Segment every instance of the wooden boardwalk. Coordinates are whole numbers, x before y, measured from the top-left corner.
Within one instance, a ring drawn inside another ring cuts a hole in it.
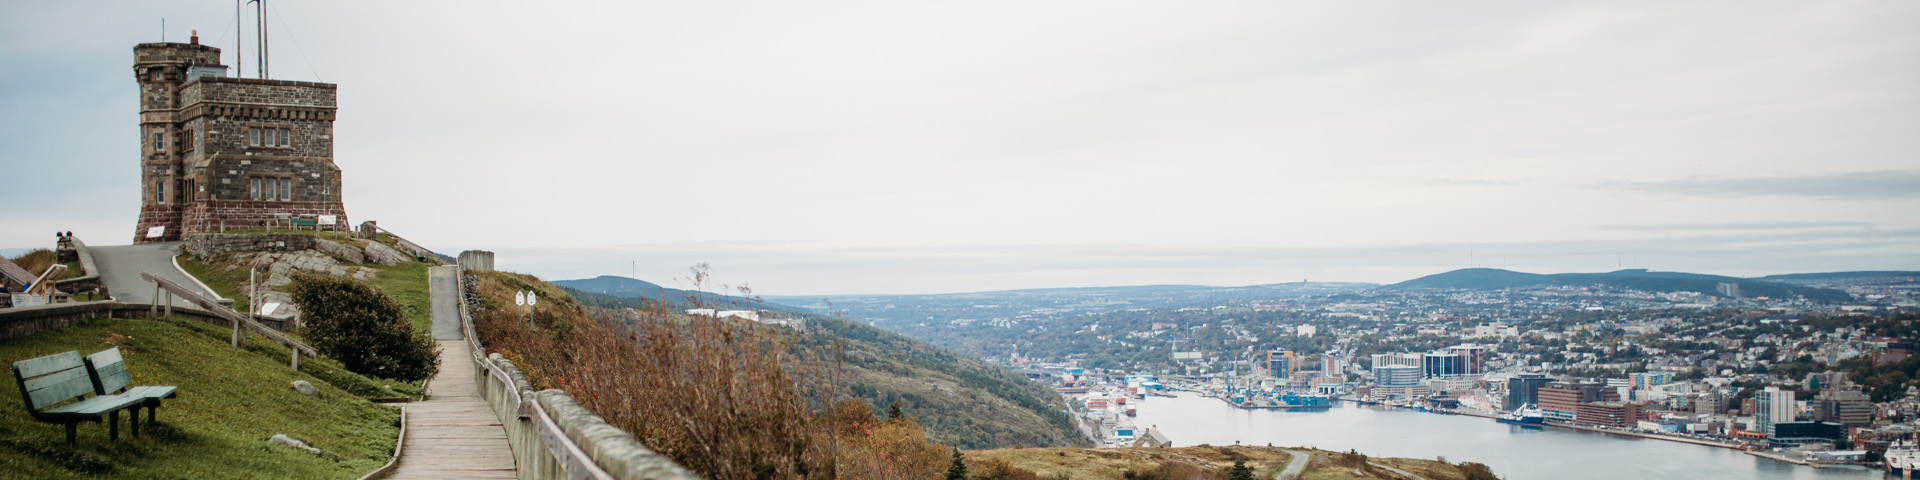
[[[442,478],[509,479],[516,478],[515,461],[500,422],[481,396],[474,382],[474,370],[467,343],[462,340],[441,340],[440,370],[429,384],[428,400],[407,404],[406,440],[396,467],[386,478],[402,479],[421,478]]]

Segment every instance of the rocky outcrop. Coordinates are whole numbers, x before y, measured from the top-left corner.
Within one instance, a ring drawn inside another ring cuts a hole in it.
[[[367,260],[389,266],[396,265],[402,262],[413,260],[413,258],[393,248],[378,242],[369,242],[364,250]]]

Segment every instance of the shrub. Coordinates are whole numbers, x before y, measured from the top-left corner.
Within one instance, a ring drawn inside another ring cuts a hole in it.
[[[418,381],[431,377],[437,369],[438,345],[428,334],[414,331],[398,303],[374,287],[349,277],[311,274],[296,275],[291,291],[293,301],[299,308],[305,324],[301,333],[323,355],[336,360],[349,371],[365,375],[409,381]]]

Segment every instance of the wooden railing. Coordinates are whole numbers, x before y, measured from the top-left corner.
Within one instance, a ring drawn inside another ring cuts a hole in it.
[[[215,300],[207,298],[194,290],[147,272],[141,272],[141,278],[154,283],[156,288],[153,303],[149,309],[149,318],[159,314],[163,304],[166,316],[171,316],[173,299],[177,297],[229,321],[233,329],[231,343],[237,347],[244,347],[246,343],[245,330],[250,330],[278,343],[287,346],[291,352],[290,366],[297,370],[301,356],[318,357],[318,351],[310,346],[281,332],[266,326],[246,315],[238,313]],[[165,295],[163,302],[162,291]]]

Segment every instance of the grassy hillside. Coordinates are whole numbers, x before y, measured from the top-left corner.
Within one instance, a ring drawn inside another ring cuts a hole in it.
[[[0,471],[13,478],[356,478],[390,460],[400,417],[397,409],[368,402],[367,398],[419,394],[417,387],[355,375],[326,360],[305,360],[299,373],[287,367],[288,350],[256,335],[246,350],[227,345],[228,330],[191,320],[99,320],[0,343],[0,358],[11,362],[70,350],[88,354],[114,346],[122,349],[135,384],[178,386],[180,395],[159,408],[159,424],[132,439],[123,414],[120,440],[109,442],[104,424],[82,423],[76,447],[66,446],[63,426],[32,421],[16,387],[0,392]],[[323,450],[319,455],[265,442],[274,434],[286,434]],[[293,380],[306,380],[321,389],[319,397],[308,397],[290,389]]]
[[[1377,465],[1404,470],[1432,480],[1475,480],[1492,477],[1482,464],[1455,465],[1435,460],[1395,458],[1370,458],[1362,454],[1309,449],[1247,446],[1203,446],[1194,447],[1105,449],[1061,448],[1008,449],[972,451],[965,454],[972,472],[990,469],[994,463],[1003,462],[1017,470],[1016,478],[1029,473],[1038,478],[1069,478],[1077,480],[1116,480],[1130,478],[1169,478],[1193,480],[1224,479],[1228,468],[1241,461],[1253,471],[1255,478],[1274,478],[1286,470],[1292,460],[1291,452],[1311,453],[1298,478],[1313,480],[1356,479],[1395,479],[1406,478]],[[1490,476],[1470,477],[1469,471],[1478,471]]]
[[[416,330],[425,332],[431,328],[431,303],[428,279],[428,268],[438,264],[429,262],[406,261],[390,267],[371,262],[353,266],[371,268],[376,272],[373,278],[367,281],[400,304]],[[207,258],[198,258],[192,255],[181,255],[176,259],[181,267],[223,297],[234,300],[234,310],[244,312],[248,307],[247,294],[242,290],[248,279],[248,262],[244,259],[236,259],[237,253]]]

